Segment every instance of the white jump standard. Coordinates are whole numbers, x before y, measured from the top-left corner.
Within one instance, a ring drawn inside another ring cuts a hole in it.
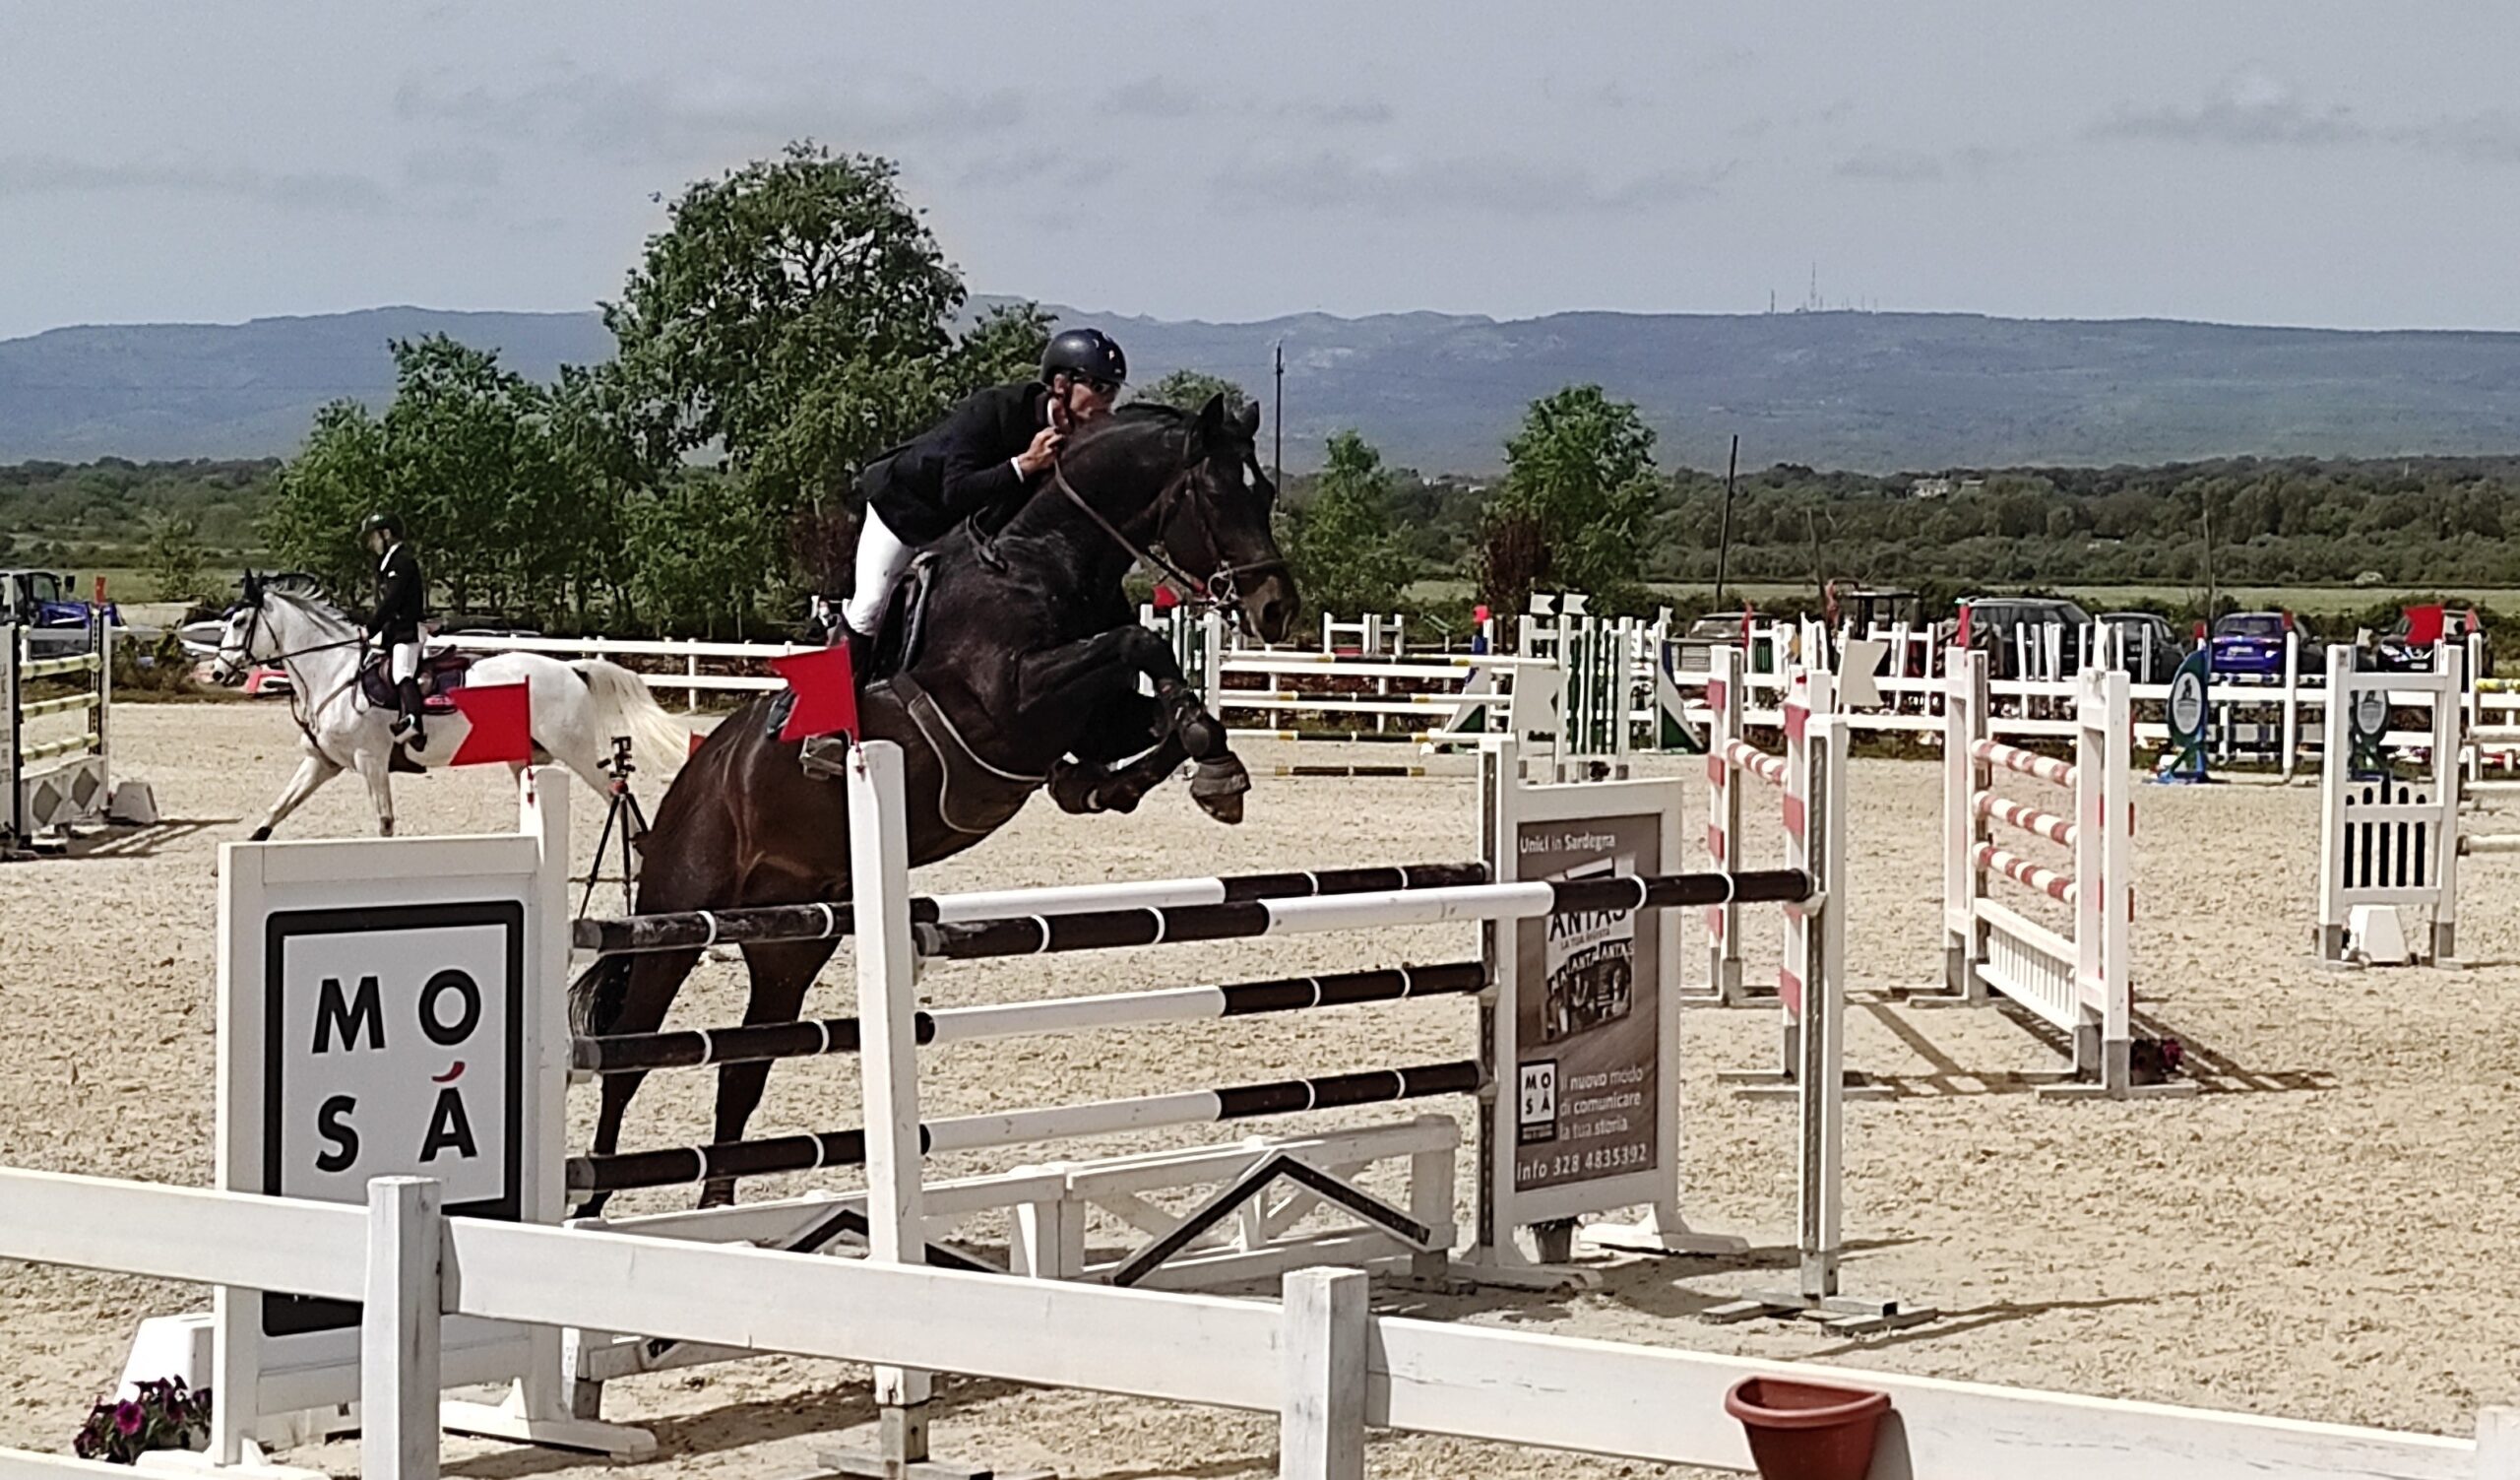
[[[2458,761],[2461,748],[2463,654],[2445,642],[2431,673],[2357,673],[2354,649],[2341,645],[2329,649],[2321,791],[2321,863],[2316,946],[2321,961],[2406,964],[2410,958],[2445,966],[2455,964],[2460,856],[2520,848],[2520,838],[2462,835],[2461,811],[2465,789]],[[2428,729],[2407,739],[2426,744],[2430,754],[2421,775],[2399,777],[2388,760],[2392,704],[2428,706]],[[2423,911],[2429,917],[2421,947],[2410,951],[2401,910]]]
[[[1999,993],[2070,1038],[2074,1081],[2041,1087],[2049,1095],[2188,1095],[2198,1090],[2191,1080],[2137,1084],[2134,1075],[2131,974],[2133,764],[2129,679],[2122,672],[2085,669],[2078,680],[2074,760],[2068,763],[1990,739],[1987,655],[1953,648],[1948,659],[1943,765],[1945,987],[1949,1000],[1984,1005]],[[2042,925],[1991,898],[1986,884],[1997,877],[2070,909],[2071,935]],[[2002,775],[2024,775],[2070,791],[2072,816],[2059,816],[1998,794],[1993,788]],[[1996,842],[1995,825],[2073,851],[2071,872],[2039,863]]]

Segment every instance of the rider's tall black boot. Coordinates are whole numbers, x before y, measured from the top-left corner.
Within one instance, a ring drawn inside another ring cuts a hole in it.
[[[397,683],[398,703],[401,719],[396,732],[410,751],[418,752],[426,748],[422,725],[422,704],[417,677],[405,677]]]

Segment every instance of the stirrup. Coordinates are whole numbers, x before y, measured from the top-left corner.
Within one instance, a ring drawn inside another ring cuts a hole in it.
[[[850,746],[847,735],[836,734],[808,738],[802,741],[799,751],[799,766],[808,777],[820,780],[836,779],[845,775]]]

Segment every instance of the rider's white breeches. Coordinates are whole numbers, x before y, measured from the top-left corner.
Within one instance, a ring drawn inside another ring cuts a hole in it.
[[[420,645],[416,643],[398,643],[391,645],[389,652],[389,670],[392,679],[398,683],[405,679],[416,677],[420,659]]]
[[[843,606],[843,618],[851,629],[863,636],[872,636],[896,582],[915,553],[887,527],[870,505],[866,510],[856,548],[854,589]]]

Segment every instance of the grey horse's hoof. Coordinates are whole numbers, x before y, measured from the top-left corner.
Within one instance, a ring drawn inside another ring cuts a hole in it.
[[[1197,763],[1190,789],[1191,799],[1212,817],[1228,824],[1238,824],[1243,818],[1243,800],[1251,785],[1248,773],[1238,758],[1228,755]]]

